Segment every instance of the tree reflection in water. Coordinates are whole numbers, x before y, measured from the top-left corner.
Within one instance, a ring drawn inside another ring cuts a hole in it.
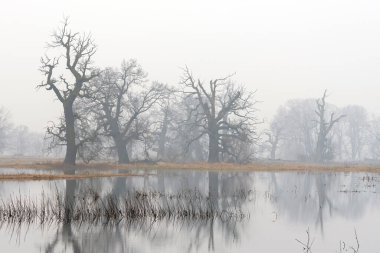
[[[215,218],[200,220],[173,220],[167,219],[154,221],[148,220],[128,221],[119,225],[96,226],[72,224],[70,221],[59,226],[55,235],[45,248],[45,252],[56,252],[60,243],[67,251],[78,252],[143,252],[147,245],[136,243],[133,238],[149,242],[153,246],[171,242],[175,236],[179,234],[185,239],[186,247],[189,251],[198,249],[206,244],[209,251],[215,251],[215,227],[223,233],[226,240],[230,242],[238,240],[244,221],[225,217],[226,221]],[[243,197],[235,192],[248,192],[251,185],[251,177],[240,173],[228,173],[210,172],[206,178],[204,173],[196,172],[158,172],[156,176],[147,176],[139,178],[118,178],[103,180],[67,180],[64,194],[65,204],[74,205],[74,195],[89,186],[103,192],[103,196],[110,194],[119,198],[125,197],[128,191],[141,190],[151,190],[158,191],[164,194],[173,194],[189,190],[195,190],[209,199],[210,208],[220,211],[234,209],[242,213],[242,207],[249,198]],[[168,201],[167,196],[162,199],[164,205]]]
[[[347,174],[343,173],[269,173],[268,191],[275,197],[273,201],[276,208],[281,214],[291,221],[301,221],[307,225],[304,227],[314,224],[319,227],[322,237],[324,234],[324,227],[326,219],[331,219],[335,216],[350,218],[356,218],[361,216],[364,212],[367,205],[370,201],[370,195],[358,193],[369,193],[358,174],[352,173]]]
[[[72,252],[77,253],[81,253],[81,248],[78,242],[75,234],[73,233],[72,228],[71,220],[69,210],[71,209],[65,208],[64,221],[61,227],[57,229],[57,232],[51,243],[48,243],[45,250],[46,253],[50,253],[55,252],[56,245],[57,247],[60,241],[64,246],[65,250],[71,247],[72,248]],[[77,180],[65,180],[66,184],[64,196],[64,202],[66,207],[75,205],[74,198],[77,186]],[[75,169],[65,171],[65,174],[75,174]]]
[[[221,218],[192,220],[188,219],[167,219],[155,220],[150,218],[135,220],[129,220],[116,225],[59,223],[57,229],[51,235],[49,242],[43,242],[45,252],[60,252],[62,248],[69,252],[144,252],[170,248],[180,249],[186,252],[209,251],[218,251],[229,245],[234,245],[239,242],[248,243],[242,239],[244,235],[253,236],[252,232],[257,225],[258,211],[275,212],[278,221],[285,221],[289,224],[303,224],[304,228],[317,228],[323,237],[325,230],[325,223],[329,222],[335,217],[345,217],[351,219],[361,217],[369,204],[379,204],[379,198],[361,192],[377,192],[377,185],[369,189],[368,183],[364,182],[365,174],[321,173],[264,173],[236,172],[160,171],[155,173],[151,171],[144,177],[112,178],[102,179],[66,180],[63,189],[65,203],[71,204],[75,196],[89,187],[99,192],[101,198],[112,195],[122,199],[131,192],[138,191],[158,191],[163,193],[163,197],[158,200],[162,206],[174,204],[169,195],[190,190],[196,191],[209,200],[210,207],[221,212],[225,210],[233,210],[237,213],[249,212],[250,218],[242,221],[237,219],[227,220],[222,214]],[[374,185],[378,183],[370,181]]]

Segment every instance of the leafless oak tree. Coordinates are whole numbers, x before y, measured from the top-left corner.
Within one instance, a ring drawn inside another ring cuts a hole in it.
[[[6,148],[8,136],[12,126],[9,119],[10,119],[10,114],[4,107],[0,107],[0,152],[1,152]]]
[[[316,131],[317,126],[315,110],[315,99],[293,99],[288,101],[283,105],[279,107],[277,112],[272,120],[268,131],[270,135],[267,139],[267,142],[264,144],[274,157],[284,159],[308,161],[314,159],[314,155],[316,139]]]
[[[368,150],[369,154],[370,157],[375,160],[379,160],[380,158],[380,118],[378,117],[373,117],[369,122],[368,136],[367,137],[366,142],[368,146]]]
[[[343,130],[346,137],[347,137],[348,143],[347,143],[350,148],[350,153],[349,155],[351,160],[360,160],[362,157],[365,144],[365,139],[369,132],[369,125],[367,113],[366,109],[364,107],[356,105],[350,105],[342,108],[342,113],[347,116],[342,120]]]
[[[264,133],[267,137],[267,142],[270,146],[270,159],[275,160],[276,158],[276,154],[281,136],[282,128],[276,124],[271,124],[271,128],[270,131]]]
[[[207,84],[198,79],[195,79],[189,69],[186,66],[181,82],[184,87],[184,93],[186,97],[192,97],[196,102],[191,111],[195,119],[192,123],[202,131],[190,141],[194,141],[205,135],[208,135],[208,162],[212,163],[220,161],[220,155],[222,151],[233,155],[231,148],[226,140],[230,138],[245,142],[252,141],[255,135],[255,124],[257,124],[256,115],[254,106],[256,102],[254,99],[254,92],[248,92],[242,87],[237,87],[230,79],[231,76],[212,80]]]
[[[289,132],[287,128],[288,126],[288,111],[284,108],[286,107],[280,106],[276,114],[270,123],[269,128],[268,130],[264,131],[264,133],[267,137],[266,142],[267,145],[268,143],[270,154],[270,159],[274,160],[277,158],[276,155],[280,145],[280,142],[285,140],[285,135]]]
[[[328,155],[329,150],[329,142],[328,135],[331,130],[335,124],[346,115],[341,115],[336,117],[334,113],[330,114],[329,120],[326,120],[326,95],[327,91],[326,89],[322,97],[316,101],[317,107],[315,113],[317,114],[318,130],[318,135],[315,154],[315,161],[322,162],[326,160]]]
[[[98,105],[100,118],[104,127],[105,134],[113,139],[118,155],[119,163],[128,163],[130,160],[127,150],[127,145],[133,140],[141,140],[145,133],[149,128],[149,119],[141,119],[148,111],[166,95],[166,90],[165,86],[159,83],[155,82],[150,86],[146,85],[146,79],[147,75],[135,59],[123,62],[120,70],[109,68],[105,69],[100,76],[92,81],[91,94],[92,98]]]
[[[64,133],[63,140],[66,144],[66,153],[64,161],[65,164],[74,165],[76,161],[78,146],[76,142],[76,137],[75,124],[76,118],[74,114],[73,106],[76,99],[80,96],[84,85],[99,74],[92,66],[92,59],[96,51],[96,46],[90,34],[83,34],[72,32],[69,28],[68,18],[66,18],[63,23],[62,27],[56,30],[52,36],[52,41],[48,44],[48,48],[54,49],[62,51],[62,55],[52,58],[48,56],[41,57],[41,66],[40,71],[45,75],[46,79],[37,87],[43,87],[49,91],[53,91],[58,100],[62,103],[64,111],[64,116],[61,127],[57,132]],[[63,74],[58,74],[60,65],[62,57],[63,59],[63,65],[69,73]],[[54,130],[49,132],[54,135]]]

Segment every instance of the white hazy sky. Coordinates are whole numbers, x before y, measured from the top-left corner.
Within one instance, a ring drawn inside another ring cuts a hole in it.
[[[0,16],[0,103],[11,111],[13,121],[17,124],[24,124],[37,131],[43,131],[47,121],[56,119],[61,114],[61,106],[52,93],[42,89],[38,91],[34,88],[44,79],[38,70],[40,57],[46,52],[45,45],[54,29],[58,27],[64,15],[70,16],[71,28],[76,31],[91,31],[98,46],[98,51],[95,57],[96,64],[100,66],[119,66],[122,59],[135,58],[149,74],[150,79],[174,85],[178,83],[182,66],[187,65],[197,75],[206,80],[236,72],[235,80],[249,89],[257,90],[257,99],[263,101],[259,106],[263,118],[270,119],[279,105],[292,98],[319,97],[325,88],[329,91],[329,102],[341,106],[349,104],[361,104],[374,114],[380,111],[380,1],[326,0],[311,1],[307,0],[230,0],[202,0],[183,1],[177,0],[93,1],[65,1],[59,0],[5,1],[1,3]]]

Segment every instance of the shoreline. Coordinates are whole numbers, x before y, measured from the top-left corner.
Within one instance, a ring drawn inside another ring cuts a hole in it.
[[[116,177],[143,176],[141,174],[136,174],[135,170],[150,171],[166,170],[185,171],[189,170],[194,171],[208,171],[231,172],[295,172],[304,173],[308,172],[315,173],[380,173],[380,164],[345,164],[341,163],[325,164],[318,164],[284,161],[260,161],[248,164],[218,163],[170,163],[166,162],[148,163],[140,163],[119,164],[108,162],[94,162],[89,164],[79,163],[74,166],[68,166],[57,160],[21,159],[0,159],[0,173],[1,169],[28,170],[37,170],[40,172],[60,172],[56,174],[48,173],[39,173],[35,174],[26,172],[20,173],[8,173],[0,174],[0,181],[4,181],[47,180],[84,179],[93,178]],[[144,175],[155,175],[149,172]],[[135,172],[131,173],[127,170],[132,170]],[[118,170],[118,173],[113,173]]]

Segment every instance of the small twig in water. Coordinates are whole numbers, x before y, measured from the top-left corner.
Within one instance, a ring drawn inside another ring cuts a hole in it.
[[[307,237],[307,241],[305,242],[303,242],[296,238],[295,240],[303,246],[303,252],[308,253],[312,253],[311,248],[314,242],[314,238],[311,242],[310,237],[309,227],[306,231]]]
[[[349,252],[347,251],[351,250],[354,252],[352,253],[357,253],[359,252],[359,248],[360,246],[356,230],[355,228],[354,232],[355,234],[356,246],[355,248],[352,246],[347,247],[346,245],[347,245],[344,241],[340,241],[340,251],[339,251],[340,253],[345,252]]]
[[[359,251],[359,246],[360,246],[357,234],[356,229],[354,230],[356,243],[357,245],[355,249],[353,246],[349,247],[353,250],[354,253],[358,253]]]

